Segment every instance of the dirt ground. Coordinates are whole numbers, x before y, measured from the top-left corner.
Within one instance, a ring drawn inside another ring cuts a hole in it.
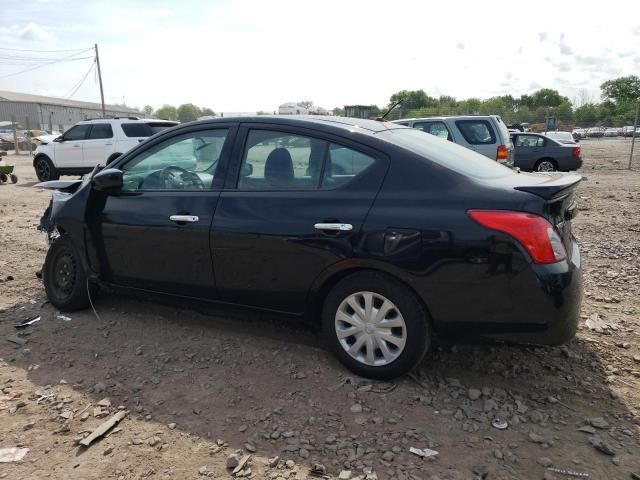
[[[219,311],[213,315],[113,294],[102,294],[95,303],[98,318],[91,310],[63,316],[47,303],[37,276],[46,251],[45,237],[35,229],[51,194],[31,188],[36,179],[28,156],[7,158],[17,165],[18,185],[0,185],[0,449],[18,447],[30,449],[21,461],[0,464],[0,478],[167,479],[216,478],[305,479],[312,464],[321,463],[331,478],[428,479],[627,479],[640,472],[640,154],[632,171],[625,170],[630,143],[623,138],[583,141],[584,169],[578,196],[580,212],[573,226],[581,245],[585,282],[584,316],[576,339],[561,348],[437,344],[414,374],[391,383],[373,382],[353,376],[322,349],[314,331],[260,315]],[[128,412],[111,434],[84,448],[77,442],[118,411]],[[232,453],[251,456],[236,476],[225,466]],[[423,458],[409,452],[410,447],[439,451],[436,458]],[[16,322],[40,314],[41,321],[18,332]],[[21,346],[6,340],[17,333],[28,343]],[[496,419],[508,421],[506,430],[492,426]],[[586,322],[598,324],[598,331],[589,329]]]

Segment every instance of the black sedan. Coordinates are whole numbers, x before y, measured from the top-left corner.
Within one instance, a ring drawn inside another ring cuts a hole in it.
[[[532,133],[513,133],[512,137],[515,153],[515,157],[514,166],[518,167],[522,170],[544,172],[563,171],[578,170],[582,165],[581,150],[580,146],[573,144],[566,144],[543,135]]]
[[[575,174],[521,174],[468,149],[397,124],[332,117],[253,117],[208,120],[186,124],[155,135],[104,168],[98,167],[81,181],[51,181],[40,185],[57,190],[40,227],[49,234],[50,246],[41,275],[51,304],[62,310],[85,309],[96,286],[106,285],[277,312],[319,323],[328,346],[349,369],[372,378],[390,378],[411,370],[428,350],[433,333],[493,336],[505,340],[556,344],[568,340],[575,332],[582,293],[579,250],[571,231],[571,220],[577,209],[572,194],[581,177]]]

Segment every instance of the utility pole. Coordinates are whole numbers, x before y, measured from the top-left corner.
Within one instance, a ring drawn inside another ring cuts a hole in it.
[[[102,115],[103,119],[106,116],[104,99],[103,86],[101,72],[99,59],[98,48],[97,44],[98,43],[94,44],[95,51],[95,55],[99,82],[101,99],[102,111]]]
[[[632,139],[630,156],[629,158],[628,169],[631,169],[632,160],[633,156],[635,140],[636,136],[636,130],[638,126],[638,120],[640,109],[640,96],[637,100],[634,125],[632,135]]]

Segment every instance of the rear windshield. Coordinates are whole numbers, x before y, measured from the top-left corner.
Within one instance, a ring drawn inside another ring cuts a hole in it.
[[[485,156],[449,141],[432,136],[415,129],[408,128],[406,129],[397,129],[384,131],[379,133],[380,137],[396,145],[406,149],[436,163],[459,173],[476,178],[493,178],[516,174],[513,170]]]
[[[134,123],[123,123],[122,128],[126,136],[131,137],[149,137],[163,130],[177,125],[177,123],[165,122],[138,122]]]

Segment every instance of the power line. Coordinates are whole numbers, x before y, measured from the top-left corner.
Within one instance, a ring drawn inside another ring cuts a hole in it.
[[[27,66],[36,65],[43,66],[47,64],[53,62],[46,62],[44,63],[40,62],[22,61],[7,59],[2,59],[0,55],[0,65],[16,65]],[[73,58],[64,61],[66,62],[77,61],[95,58],[94,56],[88,56],[87,57]]]
[[[0,76],[0,79],[9,77],[13,76],[32,71],[36,69],[40,68],[57,63],[64,62],[62,61],[67,61],[73,57],[80,54],[93,49],[89,48],[90,49],[83,50],[63,58],[53,60],[49,62],[42,64],[37,65],[33,67],[6,75]]]
[[[83,84],[91,71],[94,68],[95,64],[95,59],[94,59],[89,68],[82,78],[81,79],[72,89],[72,93],[71,93],[64,98],[66,98],[70,99],[76,94],[79,89]]]
[[[75,52],[83,50],[85,51],[93,48],[91,47],[87,49],[78,49],[56,50],[35,50],[23,49],[19,49],[0,47],[0,50],[14,51],[23,52],[47,53],[54,53]]]

